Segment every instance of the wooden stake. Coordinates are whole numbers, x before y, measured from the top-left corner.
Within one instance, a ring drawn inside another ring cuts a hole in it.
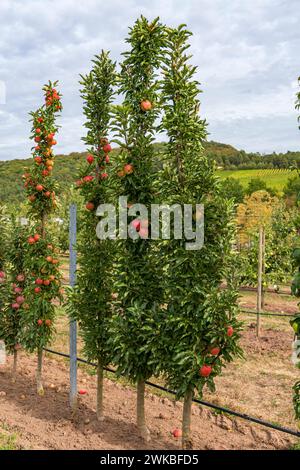
[[[262,310],[262,285],[263,263],[263,239],[264,233],[262,225],[259,229],[259,243],[258,264],[258,273],[257,294],[257,315],[256,334],[258,338],[260,335],[260,314]]]

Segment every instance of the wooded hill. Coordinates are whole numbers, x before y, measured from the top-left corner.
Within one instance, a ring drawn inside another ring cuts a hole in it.
[[[246,153],[245,151],[236,149],[230,145],[211,141],[204,144],[207,156],[216,161],[216,165],[225,169],[237,169],[289,168],[294,165],[300,168],[300,152],[288,152],[284,154],[278,154],[262,155],[258,153]],[[22,179],[22,175],[32,163],[32,158],[27,159],[18,159],[7,161],[0,161],[0,202],[7,204],[18,204],[24,200],[24,193]],[[59,185],[61,191],[67,191],[71,184],[73,184],[77,178],[81,164],[87,153],[78,153],[74,152],[67,155],[57,155],[56,162],[53,173]],[[155,146],[158,153],[162,152],[164,144],[158,142]]]

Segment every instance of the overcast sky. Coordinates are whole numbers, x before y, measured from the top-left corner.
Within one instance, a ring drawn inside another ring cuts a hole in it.
[[[162,22],[174,26],[185,22],[193,32],[192,45],[193,61],[198,67],[198,78],[202,85],[202,116],[206,118],[209,124],[210,139],[231,144],[240,149],[263,152],[300,150],[300,132],[297,127],[297,115],[294,109],[295,94],[297,89],[297,78],[300,74],[300,0],[292,0],[119,0],[0,0],[0,160],[29,157],[30,151],[28,112],[41,104],[41,86],[50,79],[60,81],[59,88],[63,94],[64,109],[56,153],[65,153],[82,150],[83,119],[78,88],[78,74],[89,71],[91,58],[102,49],[110,50],[114,59],[119,61],[121,52],[126,48],[124,41],[128,28],[141,13],[150,19],[160,16]]]

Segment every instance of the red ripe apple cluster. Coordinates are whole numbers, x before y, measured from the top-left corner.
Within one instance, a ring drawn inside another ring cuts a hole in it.
[[[76,181],[76,186],[81,187],[91,183],[99,182],[108,178],[107,166],[110,162],[109,152],[110,153],[112,149],[107,137],[101,138],[97,149],[94,154],[87,154],[86,160],[89,166],[88,170],[89,174],[86,175],[79,180]],[[91,201],[86,202],[86,210],[93,211],[96,205]]]
[[[24,274],[21,273],[16,276],[15,282],[12,285],[12,289],[15,296],[15,300],[14,301],[11,305],[12,309],[17,310],[19,310],[24,303],[25,301],[25,297],[23,296],[23,292],[24,288],[25,278]]]
[[[124,176],[132,174],[134,171],[134,166],[130,163],[128,163],[124,165],[122,169],[118,170],[117,175],[120,177],[124,177]],[[147,112],[151,110],[153,107],[152,102],[146,99],[140,102],[140,107],[143,112]]]
[[[6,278],[5,273],[4,271],[0,271],[0,284],[1,284],[5,282],[5,276]]]
[[[117,173],[118,176],[121,177],[126,176],[124,175],[129,175],[133,173],[134,169],[133,165],[129,163],[128,163],[124,165],[123,169],[119,170]]]
[[[55,134],[52,126],[48,121],[47,111],[41,109],[35,116],[33,122],[33,138],[36,144],[33,151],[33,155],[35,164],[35,169],[30,173],[25,173],[23,176],[24,180],[24,185],[27,191],[29,202],[34,203],[37,199],[42,201],[49,206],[49,204],[54,206],[56,205],[55,196],[55,192],[50,189],[51,187],[48,178],[52,174],[54,163],[54,156],[51,148],[56,145]],[[60,96],[55,89],[48,89],[46,92],[46,106],[54,106],[53,113],[61,110]]]
[[[213,364],[203,364],[199,371],[200,376],[204,378],[206,378],[210,376],[213,370]],[[210,349],[209,353],[211,356],[215,356],[217,357],[219,356],[221,352],[221,348],[219,346],[215,346]],[[226,332],[226,334],[229,338],[233,336],[234,330],[232,326],[228,326]]]
[[[47,107],[54,105],[56,110],[58,111],[61,110],[60,96],[56,89],[54,88],[46,91],[45,101]]]
[[[37,325],[40,326],[42,326],[44,324],[46,327],[50,327],[52,323],[50,319],[44,319],[46,320],[40,319],[37,320]]]

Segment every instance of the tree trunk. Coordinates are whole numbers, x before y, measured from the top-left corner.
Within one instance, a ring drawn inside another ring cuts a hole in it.
[[[97,417],[98,421],[102,421],[104,420],[103,407],[103,367],[101,359],[99,357],[98,361],[97,372]]]
[[[14,350],[13,360],[13,364],[12,379],[13,382],[16,382],[17,368],[18,354],[17,350]]]
[[[184,399],[183,411],[182,426],[182,449],[187,450],[189,450],[193,448],[193,444],[191,438],[190,438],[191,416],[191,412],[193,395],[193,391],[191,390],[186,392]]]
[[[44,394],[44,390],[42,380],[42,372],[43,354],[43,349],[39,349],[38,352],[38,357],[37,372],[36,377],[37,387],[37,391],[38,395],[43,396]]]
[[[137,384],[137,425],[140,435],[146,442],[150,442],[150,433],[146,425],[145,418],[145,383],[143,380],[139,380]]]

